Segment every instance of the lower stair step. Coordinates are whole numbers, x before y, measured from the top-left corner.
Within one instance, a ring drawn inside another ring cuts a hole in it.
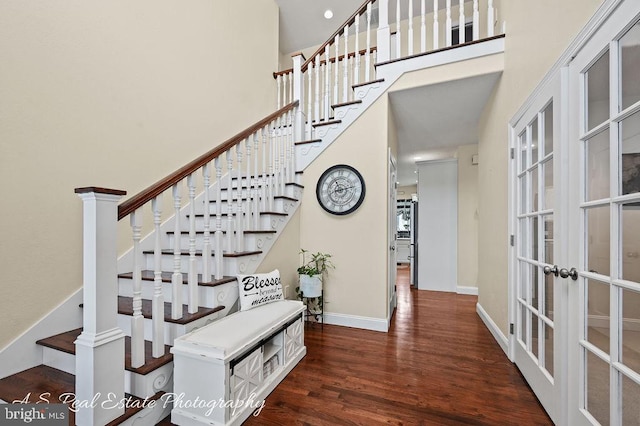
[[[200,307],[197,312],[192,314],[188,312],[188,305],[183,305],[183,313],[182,318],[176,319],[171,319],[171,303],[165,301],[164,306],[164,310],[165,322],[184,325],[220,311],[224,310],[225,306],[218,306],[214,308]],[[118,313],[124,315],[133,315],[133,298],[120,296],[118,298]],[[152,301],[142,299],[142,315],[146,318],[152,318]]]
[[[231,282],[236,280],[236,277],[226,276],[219,280],[207,281],[203,281],[202,275],[198,274],[198,285],[212,287],[217,286]],[[141,280],[146,281],[154,281],[155,277],[154,271],[148,270],[143,270],[141,273]],[[173,272],[162,272],[161,278],[163,283],[172,283],[172,278]],[[133,279],[132,272],[118,274],[118,278]],[[188,284],[188,274],[183,272],[183,284]],[[170,254],[174,254],[172,250]]]

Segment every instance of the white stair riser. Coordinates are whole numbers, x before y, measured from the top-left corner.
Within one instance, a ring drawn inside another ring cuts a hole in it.
[[[260,199],[263,195],[265,190],[259,187],[257,188],[252,188],[248,191],[246,187],[242,187],[240,193],[241,198],[253,198],[257,197]],[[234,200],[238,197],[238,189],[235,187],[230,191],[226,188],[221,188],[221,199],[227,201],[229,196],[229,192],[231,192],[232,196]],[[285,190],[283,194],[280,194],[280,190],[276,190],[277,194],[275,195],[283,195],[292,197],[296,194],[296,189],[301,189],[294,185],[285,185]],[[214,190],[210,190],[209,195],[210,201],[216,200],[216,194]]]
[[[262,203],[260,203],[260,211],[274,211],[283,212],[283,206],[288,203],[292,203],[292,201],[280,198],[274,199],[272,208],[267,208],[266,210],[262,208]],[[216,211],[216,201],[210,201],[210,213],[212,217],[215,217]],[[228,203],[222,200],[221,213],[228,213]],[[236,214],[236,203],[234,202],[231,207],[231,212]],[[243,211],[246,211],[246,205],[243,209]],[[197,211],[196,213],[201,214],[201,211]]]
[[[262,214],[258,220],[258,230],[267,230],[272,229],[272,221],[273,217],[277,217],[279,215],[274,215]],[[253,216],[250,214],[250,223],[247,228],[247,215],[238,216],[234,214],[233,217],[234,229],[239,220],[245,227],[243,228],[253,230],[257,228],[253,225]],[[195,230],[198,232],[204,232],[204,222],[205,220],[203,216],[197,216],[195,219]],[[210,235],[213,235],[216,229],[216,215],[209,215],[209,227]],[[223,216],[221,219],[221,227],[222,231],[226,231],[229,227],[229,216]],[[181,223],[181,229],[188,230],[190,225],[189,222],[189,218],[184,218]]]
[[[172,388],[173,382],[172,378],[173,362],[171,362],[146,375],[143,375],[125,370],[125,392],[129,393],[138,397],[143,398],[151,397],[160,390],[168,391]],[[75,355],[55,349],[47,347],[43,347],[43,364],[50,367],[75,375]]]
[[[238,264],[241,260],[241,258],[229,257],[224,257],[223,262],[223,275],[227,275],[227,276],[236,274],[238,270]],[[161,256],[161,271],[170,272],[174,270],[174,264],[173,255],[166,254]],[[149,270],[154,270],[154,254],[145,254],[145,263],[143,263],[143,268]],[[187,255],[182,255],[180,265],[182,273],[188,273],[190,265],[190,257]],[[196,256],[196,273],[201,274],[203,270],[203,256]],[[215,259],[213,256],[210,260],[211,264],[211,271],[215,273]]]
[[[244,235],[244,244],[243,251],[251,251],[260,250],[256,243],[257,238],[262,234],[247,234]],[[180,246],[183,251],[189,251],[190,238],[188,234],[180,234]],[[196,250],[203,250],[204,241],[203,234],[198,234],[196,237]],[[173,250],[174,240],[174,234],[169,234],[168,237],[169,242],[166,249]],[[227,238],[225,233],[222,238],[223,251],[227,251]],[[213,254],[215,243],[215,236],[211,235],[210,242],[212,249]],[[232,239],[233,248],[235,249],[236,245],[235,235]],[[170,269],[162,269],[165,271],[173,271],[173,262],[169,268]],[[229,275],[229,271],[225,270],[224,273]],[[188,256],[182,256],[184,257],[188,259]]]
[[[223,299],[224,293],[229,291],[233,287],[237,287],[237,280],[214,287],[202,286],[198,286],[199,306],[212,308],[222,305],[219,299]],[[133,291],[132,287],[133,281],[130,279],[119,278],[119,295],[133,298]],[[154,289],[154,281],[142,281],[142,298],[148,300],[153,299]],[[172,302],[172,283],[163,283],[162,288],[163,295],[165,302]],[[186,304],[188,297],[188,285],[182,283],[182,297],[183,304]]]

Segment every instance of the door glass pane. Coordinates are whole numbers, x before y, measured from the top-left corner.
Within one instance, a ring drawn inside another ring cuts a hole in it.
[[[518,138],[519,142],[520,158],[520,166],[519,171],[523,171],[527,168],[529,164],[527,160],[528,155],[527,144],[526,131],[523,131]]]
[[[538,200],[538,169],[536,166],[530,173],[531,178],[530,182],[531,188],[530,209],[531,213],[532,212],[538,211],[539,207]]]
[[[631,290],[623,289],[622,292],[623,301],[622,324],[622,349],[621,354],[622,362],[640,375],[640,330],[637,326],[640,322],[640,293]],[[640,403],[640,394],[637,394],[638,398],[638,403]],[[638,408],[640,410],[640,404]]]
[[[529,312],[523,304],[519,304],[520,312],[520,320],[519,335],[519,339],[526,348],[528,347],[527,341],[528,337],[527,330],[527,313]]]
[[[608,284],[593,280],[586,280],[587,291],[586,312],[587,316],[586,321],[587,326],[585,339],[606,353],[609,353],[610,309],[609,300],[610,302],[610,289]]]
[[[539,150],[538,129],[538,119],[536,118],[531,124],[531,146],[532,152],[531,157],[532,157],[531,161],[533,165],[539,160],[538,155]]]
[[[532,354],[533,354],[537,360],[539,356],[539,349],[538,344],[539,346],[538,335],[538,318],[535,314],[531,313],[531,329],[532,334],[531,349]]]
[[[552,209],[554,200],[554,187],[553,164],[553,157],[543,164],[544,193],[544,209]]]
[[[519,178],[519,183],[520,191],[519,196],[520,200],[519,207],[519,213],[522,214],[526,213],[527,187],[526,174]]]
[[[586,74],[587,96],[587,109],[586,114],[587,130],[590,130],[607,120],[609,116],[609,53],[607,50],[589,69]]]
[[[531,266],[533,272],[532,274],[531,299],[531,304],[534,308],[538,309],[538,299],[539,273],[539,267],[534,265]]]
[[[640,386],[632,380],[622,374],[622,425],[640,425]]]
[[[529,271],[530,267],[529,264],[523,261],[519,261],[520,267],[520,274],[521,276],[518,297],[526,301],[528,292],[527,289],[527,285],[529,277]]]
[[[610,415],[609,410],[610,405],[609,390],[610,377],[609,364],[604,361],[586,349],[586,373],[585,377],[586,385],[586,408],[593,417],[604,426],[609,424]]]
[[[543,215],[544,227],[544,244],[543,248],[544,252],[542,259],[546,263],[553,264],[553,215]]]
[[[531,258],[538,261],[538,217],[534,217],[532,218],[531,219],[532,226],[531,241]]]
[[[588,271],[606,275],[610,275],[610,206],[605,206],[586,209],[587,231],[587,267]]]
[[[552,103],[547,106],[543,113],[544,125],[544,156],[550,154],[553,150],[553,105]]]
[[[545,355],[544,357],[545,367],[548,372],[552,377],[554,374],[554,365],[553,361],[554,351],[554,330],[545,324],[543,322],[544,337],[545,335],[544,346]]]
[[[620,184],[621,194],[623,195],[640,192],[640,111],[621,121],[621,163]]]
[[[528,218],[523,218],[518,220],[519,226],[519,232],[518,236],[519,242],[518,246],[519,250],[519,255],[522,257],[528,257],[527,244],[527,234],[528,234],[527,230]]]
[[[622,269],[621,274],[622,279],[635,282],[640,283],[640,203],[635,203],[631,205],[629,204],[622,206],[621,225],[621,230],[622,258],[620,264]]]
[[[609,134],[609,128],[586,141],[586,201],[608,198],[610,191],[610,162],[609,157],[610,153]]]
[[[544,312],[545,316],[552,320],[554,319],[554,295],[553,291],[554,283],[554,274],[545,275],[545,299]]]
[[[625,109],[639,100],[640,100],[640,79],[638,79],[638,65],[640,62],[640,22],[638,22],[624,35],[620,41],[621,55],[621,81],[622,109]]]

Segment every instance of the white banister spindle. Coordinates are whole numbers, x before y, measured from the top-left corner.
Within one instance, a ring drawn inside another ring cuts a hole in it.
[[[459,44],[463,44],[467,41],[465,37],[465,19],[464,4],[464,0],[459,0],[459,23],[458,27],[459,35]]]
[[[286,126],[287,122],[286,115],[279,117],[280,123],[280,145],[279,154],[280,158],[279,171],[280,176],[279,181],[280,186],[279,189],[279,194],[284,196],[285,192],[285,183],[286,177],[285,173],[286,146],[288,130]],[[324,118],[328,119],[328,115]]]
[[[282,94],[282,83],[283,79],[282,75],[278,75],[276,78],[277,90],[277,107],[278,109],[282,107],[281,92]]]
[[[493,4],[493,0],[488,0],[487,26],[487,37],[491,37],[495,35],[494,29],[495,21],[495,12]]]
[[[314,67],[313,60],[311,60],[307,70],[308,88],[307,119],[307,129],[309,139],[312,139],[312,131],[313,111],[312,107],[313,97],[313,83]]]
[[[330,105],[331,107],[330,92],[331,65],[330,56],[330,47],[328,43],[325,47],[325,71],[324,94],[324,116],[327,121],[330,115]]]
[[[152,357],[157,358],[163,356],[165,352],[164,343],[164,299],[162,289],[162,264],[161,227],[161,195],[152,200],[152,207],[154,226],[155,243],[154,246],[154,289],[152,301]],[[176,235],[175,238],[180,238],[180,235]]]
[[[269,126],[269,135],[268,158],[268,171],[266,183],[267,195],[267,204],[265,210],[273,211],[274,189],[274,146],[275,134],[274,128],[275,122],[271,122]]]
[[[172,319],[177,319],[181,318],[183,313],[182,310],[182,294],[183,276],[181,270],[181,248],[180,244],[181,236],[180,216],[181,200],[181,184],[178,183],[173,186],[172,192],[173,196],[175,217],[174,218],[174,245],[173,249],[174,259],[174,264],[172,278],[172,311],[171,315]]]
[[[395,35],[396,53],[396,59],[402,57],[401,52],[401,38],[402,40],[401,31],[401,11],[400,0],[396,0],[396,31]]]
[[[421,43],[420,52],[423,53],[426,51],[426,0],[421,0],[421,32],[420,30],[421,38]]]
[[[315,72],[314,81],[315,79],[314,106],[314,118],[316,123],[320,123],[320,101],[321,97],[320,92],[320,80],[321,82],[320,74],[320,70],[321,66],[320,61],[320,53],[314,59],[315,65],[314,63]]]
[[[451,0],[446,0],[446,14],[445,31],[445,35],[446,47],[448,47],[452,45],[452,34],[451,36],[452,31],[451,10]]]
[[[478,0],[474,0],[473,3],[473,39],[474,41],[479,39],[479,17]]]
[[[366,35],[366,41],[365,64],[365,82],[369,82],[371,80],[370,75],[371,60],[370,56],[371,50],[371,26],[372,6],[372,2],[367,3],[366,20],[367,24]]]
[[[433,14],[433,50],[435,50],[439,49],[439,26],[438,15],[439,11],[438,6],[438,0],[433,0],[434,11]]]
[[[295,182],[295,149],[294,130],[295,124],[293,118],[295,115],[295,108],[287,114],[290,116],[288,120],[291,126],[289,133],[288,156],[288,182]]]
[[[414,38],[413,33],[413,0],[409,0],[408,21],[407,39],[408,47],[408,55],[413,55],[414,50],[413,45]]]
[[[215,278],[220,280],[223,276],[223,242],[222,219],[222,202],[221,198],[222,172],[221,157],[216,157],[214,161],[214,165],[216,172],[216,192],[215,201],[216,211],[214,243],[215,259]],[[210,206],[205,205],[205,210],[209,210]]]
[[[79,404],[75,419],[78,425],[96,426],[107,424],[124,413],[124,407],[104,406],[103,402],[111,403],[124,397],[125,369],[125,335],[119,327],[117,310],[118,302],[117,257],[118,202],[127,192],[91,187],[74,189],[83,202],[83,270],[82,274],[83,286],[83,308],[82,312],[83,330],[75,342],[76,355],[75,360],[75,393],[76,401],[91,401],[96,404]]]
[[[233,211],[232,181],[233,162],[232,153],[230,148],[225,153],[227,164],[227,188],[226,192],[227,200],[227,219],[226,240],[227,252],[230,253],[234,252],[233,245],[234,224]]]
[[[291,89],[292,81],[291,83],[292,76],[289,72],[284,75],[284,82],[285,94],[283,104],[282,106],[286,105],[291,102]]]
[[[188,281],[188,312],[192,314],[197,312],[199,303],[198,296],[198,283],[197,268],[196,245],[196,218],[195,203],[196,189],[195,176],[192,172],[187,178],[188,193],[190,206],[189,219],[189,258]]]
[[[343,70],[343,94],[342,101],[343,103],[348,102],[349,75],[348,58],[348,45],[349,29],[349,25],[346,25],[343,31],[344,45]]]
[[[267,156],[269,147],[268,144],[267,131],[268,133],[268,125],[262,128],[262,162],[261,185],[260,183],[261,191],[261,211],[267,211],[268,204],[267,197],[267,172],[268,168],[267,163]]]
[[[358,13],[355,18],[355,31],[354,35],[355,41],[355,52],[354,50],[355,60],[354,78],[352,84],[359,84],[360,66],[359,38],[360,33],[359,29],[360,23],[360,16]]]
[[[141,281],[142,255],[140,245],[142,224],[141,226],[140,211],[135,211],[130,216],[130,224],[132,229],[133,249],[133,277],[133,313],[131,321],[131,364],[133,368],[137,368],[143,365],[145,361],[144,332],[144,318],[142,314],[142,285]]]
[[[247,187],[246,192],[246,200],[242,203],[245,207],[244,211],[245,221],[243,226],[245,230],[251,229],[252,218],[252,209],[253,197],[254,195],[252,191],[253,184],[251,175],[252,161],[253,141],[252,134],[246,138],[245,142],[246,158],[246,183]]]
[[[203,167],[202,171],[203,175],[203,180],[204,192],[203,196],[205,209],[203,215],[203,243],[202,258],[203,266],[202,273],[203,281],[206,282],[210,281],[212,276],[212,253],[210,225],[210,211],[209,207],[210,203],[210,189],[211,183],[210,179],[211,175],[210,168],[210,163],[206,163]]]
[[[237,166],[237,183],[236,200],[235,229],[235,235],[236,239],[235,248],[236,253],[244,251],[244,227],[243,204],[242,197],[243,199],[243,192],[242,171],[243,159],[242,142],[240,142],[235,146]],[[233,192],[233,188],[229,188],[228,194],[229,192],[230,196]]]
[[[340,66],[339,55],[339,46],[340,36],[341,35],[337,34],[334,39],[335,58],[334,65],[334,82],[333,99],[333,103],[336,104],[340,103],[339,96],[339,70]]]
[[[280,116],[275,120],[276,129],[274,135],[273,153],[274,169],[274,195],[281,195],[280,188],[280,184],[282,176],[281,173],[281,147],[282,139],[282,117]]]
[[[296,114],[294,119],[296,124],[295,127],[296,134],[295,135],[297,141],[304,141],[304,118],[303,114],[304,104],[304,77],[302,73],[302,64],[304,61],[304,56],[300,53],[293,56],[292,91],[292,101],[298,101],[300,108],[296,108]],[[258,176],[256,167],[256,173],[254,176],[257,185],[257,180]],[[254,158],[257,163],[257,154]],[[256,146],[256,154],[259,148]]]
[[[260,209],[259,208],[260,197],[259,190],[260,186],[259,175],[259,163],[258,159],[259,153],[259,131],[257,131],[253,134],[254,152],[254,166],[253,170],[254,180],[254,184],[252,188],[252,192],[253,230],[259,230]]]

